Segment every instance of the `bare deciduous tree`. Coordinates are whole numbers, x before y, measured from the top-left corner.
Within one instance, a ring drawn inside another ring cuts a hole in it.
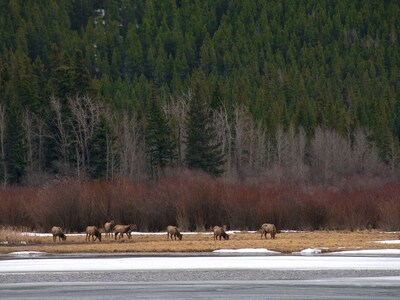
[[[133,179],[139,179],[144,177],[146,173],[146,169],[145,148],[143,135],[141,132],[138,120],[134,117],[129,116],[126,114],[117,122],[116,131],[117,143],[118,143],[120,155],[120,175],[125,177],[126,176]]]
[[[62,111],[63,111],[63,107],[60,99],[52,97],[50,103],[55,116],[54,124],[56,128],[57,132],[52,136],[57,146],[56,148],[62,161],[61,162],[61,170],[65,175],[70,166],[68,151],[72,143],[71,135],[68,128],[71,125],[69,120],[63,116]]]
[[[368,140],[368,136],[371,134],[367,131],[362,129],[358,129],[354,134],[354,139],[352,155],[353,168],[352,172],[360,174],[373,175],[377,173],[383,167],[379,157],[378,150],[375,144]]]
[[[176,139],[177,145],[178,165],[182,166],[185,155],[186,149],[185,144],[186,128],[185,124],[188,111],[189,107],[188,106],[192,98],[190,89],[187,94],[183,94],[175,99],[173,99],[169,102],[164,102],[163,109],[166,116],[170,123],[171,128],[174,133]]]
[[[389,152],[386,159],[387,159],[388,164],[391,171],[392,175],[394,175],[400,163],[400,145],[399,140],[397,137],[393,137],[390,139],[389,146]]]
[[[232,165],[231,167],[232,160],[232,134],[230,125],[228,121],[228,115],[225,107],[213,112],[213,125],[217,132],[217,137],[220,142],[221,140],[221,151],[225,154],[226,160],[224,168],[226,176],[232,176]]]
[[[80,175],[81,171],[86,172],[90,163],[90,156],[89,145],[94,135],[96,127],[100,119],[101,107],[98,101],[96,101],[88,96],[76,96],[68,99],[69,104],[72,116],[72,130],[74,134],[74,140],[76,152],[77,166],[78,178]]]
[[[312,164],[317,179],[326,182],[334,179],[339,175],[348,175],[352,167],[352,149],[349,140],[339,135],[336,131],[324,129],[318,127],[315,131],[313,139],[311,140],[312,156],[313,157]]]

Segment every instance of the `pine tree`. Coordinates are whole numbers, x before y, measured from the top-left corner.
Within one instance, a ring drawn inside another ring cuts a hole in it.
[[[96,129],[94,136],[91,141],[90,146],[90,157],[91,159],[89,168],[89,172],[92,178],[104,178],[107,176],[108,166],[107,164],[108,162],[107,136],[108,132],[109,134],[110,129],[107,123],[107,120],[103,117],[102,117]]]
[[[95,92],[92,86],[90,73],[85,63],[82,51],[78,49],[75,53],[73,68],[73,82],[74,94],[81,96],[85,96],[86,95],[90,96],[94,96]]]
[[[188,167],[194,169],[201,169],[212,175],[217,176],[223,174],[224,154],[220,151],[221,144],[217,139],[217,133],[212,123],[211,116],[207,108],[207,104],[200,88],[198,84],[196,87],[195,94],[190,104],[187,120],[186,151],[185,161]]]
[[[25,173],[27,165],[25,158],[26,149],[24,141],[24,131],[22,127],[21,113],[21,109],[19,104],[14,97],[10,97],[10,101],[6,111],[6,125],[5,148],[5,164],[6,168],[5,177],[7,178],[3,178],[4,182],[13,183],[20,183]]]
[[[151,174],[153,178],[157,178],[164,167],[173,163],[177,156],[176,151],[176,144],[173,139],[172,132],[165,116],[161,110],[160,105],[153,99],[151,99],[149,105],[147,113],[146,142],[146,150],[148,157],[149,164],[151,169]]]

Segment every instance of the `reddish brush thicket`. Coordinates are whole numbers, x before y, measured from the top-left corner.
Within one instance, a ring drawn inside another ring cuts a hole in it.
[[[82,232],[86,226],[91,225],[102,227],[106,221],[113,219],[118,223],[124,224],[135,223],[141,231],[164,231],[167,225],[175,224],[183,230],[199,231],[208,230],[215,225],[226,225],[231,229],[257,230],[262,223],[273,223],[280,229],[312,230],[323,229],[353,230],[378,228],[384,230],[400,230],[400,183],[361,185],[352,186],[348,183],[343,187],[308,186],[304,184],[284,184],[232,182],[217,180],[206,176],[186,175],[161,179],[155,182],[133,182],[128,180],[104,181],[84,181],[70,180],[39,187],[4,187],[0,189],[0,225],[31,228],[36,230],[47,231],[55,225],[64,227],[66,231],[75,231]]]

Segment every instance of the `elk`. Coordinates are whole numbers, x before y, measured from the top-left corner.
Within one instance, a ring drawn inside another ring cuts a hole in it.
[[[223,228],[219,226],[214,226],[213,231],[214,229],[214,240],[217,240],[219,236],[219,240],[221,240],[222,236],[225,240],[229,240],[229,235],[225,232],[224,228]]]
[[[87,242],[90,241],[91,236],[92,238],[93,243],[97,238],[101,243],[101,234],[96,226],[87,226],[86,231],[86,240]]]
[[[170,236],[171,240],[172,240],[174,236],[175,241],[178,236],[179,241],[180,240],[182,240],[182,236],[184,236],[179,232],[178,227],[169,225],[167,228],[167,239],[168,241]]]
[[[53,236],[53,242],[56,242],[57,236],[58,238],[59,243],[61,238],[64,242],[66,240],[66,236],[63,232],[61,228],[62,227],[53,226],[51,230],[51,232]]]
[[[105,237],[111,237],[112,239],[112,232],[115,225],[116,225],[114,220],[109,221],[111,222],[106,222],[104,226],[105,233]]]
[[[264,223],[261,227],[260,232],[261,230],[261,239],[262,239],[264,235],[266,240],[267,238],[267,233],[269,233],[271,237],[271,239],[275,239],[276,232],[276,228],[274,224]]]
[[[128,239],[131,239],[131,232],[135,230],[137,230],[137,226],[134,224],[130,224],[128,225],[115,225],[113,230],[115,234],[115,240],[117,239],[118,233],[119,235],[119,240],[122,236],[123,239],[123,234],[125,233],[128,237]]]

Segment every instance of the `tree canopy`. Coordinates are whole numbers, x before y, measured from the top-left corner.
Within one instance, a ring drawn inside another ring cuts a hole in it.
[[[292,126],[298,134],[304,129],[307,141],[304,163],[311,165],[311,143],[318,129],[337,133],[354,148],[356,132],[363,130],[376,147],[380,160],[393,170],[398,167],[400,128],[400,22],[400,5],[398,1],[328,1],[239,1],[217,0],[193,1],[169,0],[165,1],[149,0],[126,1],[52,0],[47,1],[13,0],[0,3],[0,105],[0,126],[1,182],[19,182],[26,174],[37,172],[72,174],[82,172],[110,178],[109,172],[121,172],[131,177],[152,173],[147,167],[154,164],[154,155],[146,155],[146,126],[152,122],[147,115],[154,99],[154,119],[169,124],[160,143],[175,145],[179,163],[186,148],[183,137],[192,125],[183,123],[189,106],[198,99],[194,92],[198,83],[203,93],[202,99],[212,115],[202,129],[214,127],[226,159],[223,169],[229,173],[234,163],[237,168],[271,168],[277,155],[277,133],[279,128],[288,134]],[[86,107],[77,106],[76,98],[91,99]],[[160,154],[157,165],[164,166],[164,154]],[[99,156],[100,149],[108,149],[106,157]],[[107,139],[115,144],[111,146],[99,140]],[[193,93],[193,101],[182,101]],[[97,146],[89,152],[93,138]],[[103,167],[92,166],[93,161],[98,161]],[[150,144],[157,142],[154,135]]]

